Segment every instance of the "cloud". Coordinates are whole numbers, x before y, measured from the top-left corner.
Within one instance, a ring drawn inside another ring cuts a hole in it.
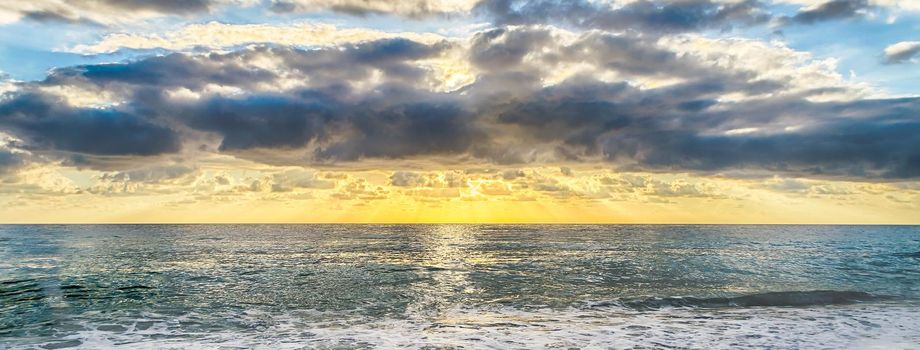
[[[45,149],[103,155],[154,155],[179,151],[180,143],[178,134],[169,128],[137,115],[113,109],[77,108],[68,108],[64,102],[45,95],[26,93],[17,96],[0,104],[0,130],[7,131],[23,139],[29,146]]]
[[[134,0],[104,0],[103,3],[114,8],[129,10],[150,10],[165,13],[192,13],[206,11],[213,5],[212,0],[160,0],[156,1]]]
[[[363,16],[375,14],[393,14],[411,17],[422,17],[436,15],[443,15],[467,12],[474,4],[474,0],[406,0],[400,1],[378,0],[272,0],[268,8],[272,11],[279,13],[302,12],[310,12],[326,10],[358,16]]]
[[[5,174],[23,165],[25,161],[21,155],[13,152],[10,149],[0,148],[0,175]]]
[[[115,33],[107,35],[95,44],[74,46],[70,51],[86,54],[110,53],[125,49],[163,49],[175,51],[185,51],[204,48],[219,49],[251,44],[261,44],[313,46],[340,45],[391,38],[401,38],[423,43],[431,44],[444,40],[442,36],[430,33],[414,33],[410,32],[394,33],[362,28],[340,28],[330,24],[304,23],[286,26],[265,24],[231,24],[215,22],[202,24],[191,24],[174,31],[161,34],[149,34]]]
[[[483,138],[484,134],[473,124],[473,116],[456,106],[431,103],[414,103],[370,112],[358,111],[350,121],[346,133],[351,136],[343,141],[334,142],[317,150],[316,155],[318,159],[349,160],[358,160],[362,158],[400,158],[421,155],[452,155],[461,154],[470,149],[472,145]]]
[[[919,99],[860,100],[849,102],[813,102],[792,96],[733,103],[712,101],[695,108],[697,103],[736,89],[717,84],[690,82],[659,89],[637,89],[630,85],[574,81],[546,88],[525,100],[506,105],[498,112],[497,122],[525,131],[518,135],[533,144],[560,142],[574,154],[584,157],[601,156],[609,161],[626,166],[630,164],[640,169],[664,171],[694,170],[711,172],[733,169],[764,169],[769,171],[805,174],[812,176],[839,176],[905,178],[920,176],[920,138],[913,136],[920,124],[914,117],[920,107]],[[728,131],[767,125],[771,130],[747,133],[733,133]]]
[[[636,0],[617,7],[606,4],[584,0],[565,1],[545,0],[522,1],[506,0],[483,0],[477,4],[474,11],[487,18],[497,25],[556,24],[584,29],[598,29],[612,31],[635,31],[646,34],[676,33],[715,28],[727,28],[736,25],[750,25],[764,23],[769,20],[769,15],[764,11],[761,3],[754,0],[746,0],[734,2],[721,2],[706,0],[665,1],[653,0]]]
[[[103,174],[100,179],[105,181],[120,182],[137,182],[154,183],[166,180],[174,179],[195,172],[195,168],[183,165],[172,164],[170,165],[158,165],[150,166],[134,169]]]
[[[187,16],[195,14],[206,13],[218,7],[230,4],[240,4],[242,1],[230,0],[160,0],[156,1],[134,0],[72,0],[68,1],[42,0],[33,1],[10,1],[0,5],[0,14],[7,14],[1,17],[12,18],[16,20],[23,18],[44,22],[85,23],[107,25],[129,23],[133,20],[150,18],[169,15]]]
[[[840,184],[836,184],[832,182],[823,182],[812,180],[804,180],[788,178],[780,178],[776,177],[765,182],[762,187],[779,192],[801,195],[818,196],[849,196],[854,195],[860,192],[866,192],[863,190],[856,191],[851,185]]]
[[[366,180],[362,178],[358,178],[349,181],[343,186],[337,189],[331,196],[332,198],[340,200],[361,200],[365,201],[372,200],[380,200],[387,199],[391,192],[383,186],[377,186],[370,183]]]
[[[920,10],[920,3],[913,0],[869,0],[868,5],[872,7],[888,8],[897,11],[916,11]],[[811,9],[815,9],[833,2],[832,0],[772,0],[773,3],[784,4],[791,4],[803,6]]]
[[[920,55],[920,41],[904,41],[888,46],[884,51],[883,62],[887,64],[897,64],[911,62],[915,61]]]
[[[5,116],[0,125],[26,138],[35,147],[92,154],[131,154],[150,155],[178,151],[177,133],[186,128],[221,135],[220,151],[235,151],[263,148],[303,148],[315,141],[324,143],[315,149],[316,158],[328,160],[356,160],[364,157],[395,158],[423,154],[464,152],[478,135],[465,110],[451,97],[412,88],[410,83],[422,80],[430,71],[408,63],[436,56],[447,47],[444,43],[427,45],[403,39],[387,39],[320,50],[263,47],[220,55],[197,55],[174,54],[118,64],[89,65],[57,69],[31,90],[80,86],[114,91],[128,102],[103,108],[80,108],[69,106],[58,96],[34,91],[20,94],[0,105],[0,115]],[[321,85],[282,93],[254,93],[260,84],[273,83],[279,74],[245,64],[260,59],[276,60],[281,73],[303,77]],[[251,93],[202,95],[196,92],[193,98],[178,98],[170,91],[203,90],[214,85]],[[382,72],[385,84],[368,95],[351,87]],[[109,126],[111,134],[92,140],[83,138],[77,132],[67,133],[64,129],[81,127],[88,132]],[[80,115],[85,123],[73,125],[77,120],[64,115]],[[158,140],[146,140],[144,132],[154,133]],[[67,134],[53,137],[42,135],[49,132]],[[49,122],[59,116],[61,126]]]
[[[476,0],[406,0],[400,1],[378,0],[159,0],[155,1],[139,0],[72,0],[68,1],[46,0],[8,1],[0,4],[0,23],[7,23],[25,19],[42,22],[72,23],[108,26],[130,25],[139,20],[148,20],[166,16],[189,17],[205,15],[235,7],[258,7],[258,11],[267,11],[277,14],[297,14],[328,11],[355,16],[382,15],[393,15],[417,19],[436,16],[442,17],[468,13],[475,4]]]
[[[469,52],[470,60],[475,68],[488,74],[481,74],[471,93],[515,95],[526,94],[541,86],[558,84],[564,80],[580,75],[607,82],[621,82],[631,81],[638,85],[654,87],[674,84],[690,80],[700,81],[696,86],[712,93],[722,92],[711,88],[719,87],[736,91],[741,97],[777,93],[799,93],[811,90],[829,92],[831,87],[843,95],[856,90],[852,85],[844,86],[845,82],[835,70],[834,60],[816,61],[807,54],[795,51],[781,45],[741,39],[708,39],[693,34],[658,38],[594,31],[578,34],[551,27],[532,27],[501,28],[484,31],[472,36]],[[583,91],[588,94],[605,94],[613,91],[589,91]]]
[[[829,0],[823,3],[818,4],[802,10],[793,16],[785,18],[784,20],[792,23],[803,24],[812,24],[825,21],[857,17],[867,10],[872,8],[868,0]]]
[[[271,187],[273,192],[285,192],[290,191],[296,188],[317,189],[333,189],[336,183],[334,181],[318,178],[315,172],[311,171],[295,170],[288,170],[274,175],[273,174]]]
[[[704,197],[711,198],[719,196],[703,185],[689,183],[682,181],[667,182],[652,180],[650,185],[647,189],[647,194],[662,197]]]
[[[100,86],[120,84],[129,84],[135,86],[150,86],[158,88],[169,88],[182,87],[190,89],[201,89],[207,84],[213,84],[229,86],[246,87],[262,82],[273,80],[277,76],[273,72],[260,68],[241,64],[233,61],[233,55],[225,56],[193,56],[176,53],[164,56],[149,57],[133,62],[106,64],[86,65],[54,69],[43,83],[46,85],[57,86],[87,82]],[[218,60],[214,58],[223,58],[226,60]]]
[[[393,173],[390,177],[391,185],[399,187],[414,187],[419,186],[425,184],[425,179],[420,175],[414,172],[399,171]]]
[[[305,146],[323,132],[324,124],[333,117],[331,108],[318,103],[311,103],[281,96],[251,96],[241,99],[217,97],[184,105],[170,107],[165,105],[169,101],[161,101],[165,106],[151,106],[155,108],[173,109],[182,122],[195,129],[205,131],[214,132],[222,136],[220,150],[236,150],[256,148],[297,148]]]
[[[815,115],[829,115],[845,112],[852,116],[816,121],[812,126],[793,131],[764,134],[723,135],[703,133],[688,124],[678,123],[672,128],[659,123],[670,123],[667,117],[628,131],[602,141],[605,155],[608,159],[627,158],[646,168],[672,169],[689,169],[709,171],[736,168],[760,168],[780,172],[808,174],[813,176],[830,175],[864,177],[908,178],[920,176],[920,138],[911,135],[920,128],[920,122],[911,116],[918,110],[920,99],[870,100],[847,103],[792,103],[788,101],[771,105],[808,110]],[[768,114],[789,112],[781,109],[769,110],[762,106],[760,113]],[[728,112],[741,114],[751,110],[749,106]]]
[[[802,181],[802,180],[790,178],[780,178],[776,177],[764,183],[764,187],[775,191],[782,192],[803,192],[808,190],[812,188],[812,185]]]
[[[328,11],[352,16],[389,15],[418,19],[437,17],[446,19],[477,14],[497,25],[557,24],[570,27],[616,31],[634,31],[650,34],[676,33],[762,24],[772,20],[766,1],[754,0],[635,0],[602,2],[587,0],[562,1],[554,0],[411,0],[398,1],[378,0],[181,0],[154,1],[128,0],[75,0],[66,2],[51,0],[13,1],[0,5],[0,23],[22,20],[112,26],[127,26],[137,22],[168,16],[193,18],[237,7],[257,7],[257,11],[295,15]],[[825,20],[854,17],[871,7],[888,7],[900,10],[920,10],[913,0],[773,0],[772,2],[800,4],[808,7],[792,17],[783,17],[784,21],[809,24]],[[187,41],[192,38],[175,37],[171,38],[141,37],[126,34],[112,36],[106,40],[109,44],[118,42],[122,44],[148,46],[157,42],[162,46],[173,46],[169,40]],[[254,32],[241,35],[247,37],[266,32],[255,25],[246,27]],[[211,33],[203,38],[215,39]]]
[[[525,177],[527,175],[521,170],[506,170],[501,173],[501,178],[505,180],[512,180]]]
[[[96,155],[153,155],[178,153],[184,144],[198,146],[213,139],[216,151],[274,165],[320,165],[398,159],[446,163],[549,164],[605,161],[622,169],[716,173],[756,172],[821,177],[878,178],[920,178],[920,124],[915,117],[920,108],[920,99],[865,99],[854,93],[838,99],[822,99],[827,91],[852,92],[821,65],[816,65],[791,50],[742,41],[652,39],[641,36],[593,31],[579,35],[547,26],[490,29],[474,35],[468,43],[438,42],[427,44],[404,39],[387,39],[311,49],[260,46],[223,53],[162,55],[129,62],[58,68],[42,81],[25,85],[0,102],[0,129],[21,138],[28,150]],[[439,78],[430,62],[458,49],[463,51],[477,74],[475,82],[453,91],[432,91],[432,81]],[[74,106],[55,93],[92,88],[112,94],[113,103],[99,107]],[[354,183],[352,191],[338,191],[340,196],[375,196],[372,186]],[[545,182],[537,187],[564,194],[569,184]],[[410,185],[410,177],[393,175],[391,183]],[[519,173],[494,174],[514,181]],[[578,71],[559,72],[575,64]]]

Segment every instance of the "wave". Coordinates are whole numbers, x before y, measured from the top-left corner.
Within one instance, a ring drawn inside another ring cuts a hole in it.
[[[920,341],[920,317],[915,303],[877,303],[829,308],[708,309],[677,308],[653,312],[610,312],[606,309],[580,308],[524,310],[512,308],[457,307],[440,310],[435,314],[414,314],[407,317],[351,317],[311,310],[270,312],[257,308],[212,310],[206,313],[192,312],[182,315],[145,312],[141,315],[126,313],[88,313],[65,318],[66,327],[48,337],[7,337],[5,347],[11,349],[53,348],[154,350],[175,349],[344,349],[548,349],[571,348],[594,349],[715,349],[730,348],[761,349],[916,349]]]
[[[0,305],[7,307],[13,307],[18,306],[29,307],[29,303],[39,301],[53,297],[61,297],[65,300],[82,300],[128,298],[137,299],[153,291],[154,287],[143,285],[134,285],[109,287],[92,284],[61,283],[44,279],[17,279],[0,281]]]
[[[643,299],[622,300],[611,303],[603,303],[595,306],[615,305],[640,310],[665,308],[670,307],[709,308],[754,307],[793,307],[839,305],[866,302],[889,300],[894,297],[874,295],[867,292],[851,291],[816,290],[818,291],[794,291],[772,292],[729,297],[704,298],[692,297],[658,297]]]
[[[920,258],[920,251],[916,251],[918,252],[909,252],[899,253],[893,254],[896,256],[901,257],[916,258]]]
[[[0,281],[0,301],[6,302],[11,301],[28,301],[41,299],[45,296],[42,295],[42,289],[35,279],[18,279],[16,280]]]

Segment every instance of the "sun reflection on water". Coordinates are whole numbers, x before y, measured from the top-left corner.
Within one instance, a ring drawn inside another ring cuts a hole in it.
[[[467,295],[474,295],[479,292],[470,281],[470,272],[475,266],[484,262],[481,256],[481,252],[477,247],[479,241],[476,237],[481,233],[475,227],[466,225],[438,225],[432,227],[421,235],[421,241],[425,248],[421,259],[423,264],[432,270],[431,279],[427,284],[419,287],[421,303],[416,311],[423,313],[441,322],[450,322],[449,312],[460,306]]]

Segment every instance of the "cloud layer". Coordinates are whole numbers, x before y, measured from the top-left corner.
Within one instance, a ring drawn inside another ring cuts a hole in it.
[[[856,178],[920,178],[920,99],[865,99],[851,87],[813,82],[809,85],[783,78],[782,66],[769,71],[751,70],[747,64],[726,67],[708,51],[685,52],[680,45],[636,34],[593,31],[579,34],[541,25],[491,28],[462,41],[422,43],[398,37],[308,49],[280,46],[256,46],[223,53],[178,53],[119,63],[56,68],[41,82],[25,83],[0,101],[0,129],[22,139],[26,150],[77,156],[89,166],[97,156],[146,156],[174,154],[190,149],[208,149],[210,140],[216,140],[213,151],[275,164],[316,165],[383,159],[411,159],[450,163],[527,164],[601,162],[632,170],[695,172],[757,172]],[[453,91],[438,91],[446,66],[455,67],[450,58],[459,57],[475,77],[474,82]],[[112,100],[89,107],[72,103],[65,91],[96,91]],[[701,18],[733,16],[705,10]],[[720,43],[748,49],[746,42]],[[852,96],[844,99],[825,98],[830,94]],[[686,36],[698,43],[718,43]],[[580,69],[560,74],[574,65]],[[516,11],[539,11],[525,7]]]

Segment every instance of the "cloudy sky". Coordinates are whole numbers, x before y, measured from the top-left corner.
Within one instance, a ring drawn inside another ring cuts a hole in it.
[[[367,0],[0,0],[0,222],[588,222],[655,223],[920,223],[920,0],[409,0],[403,1]]]

